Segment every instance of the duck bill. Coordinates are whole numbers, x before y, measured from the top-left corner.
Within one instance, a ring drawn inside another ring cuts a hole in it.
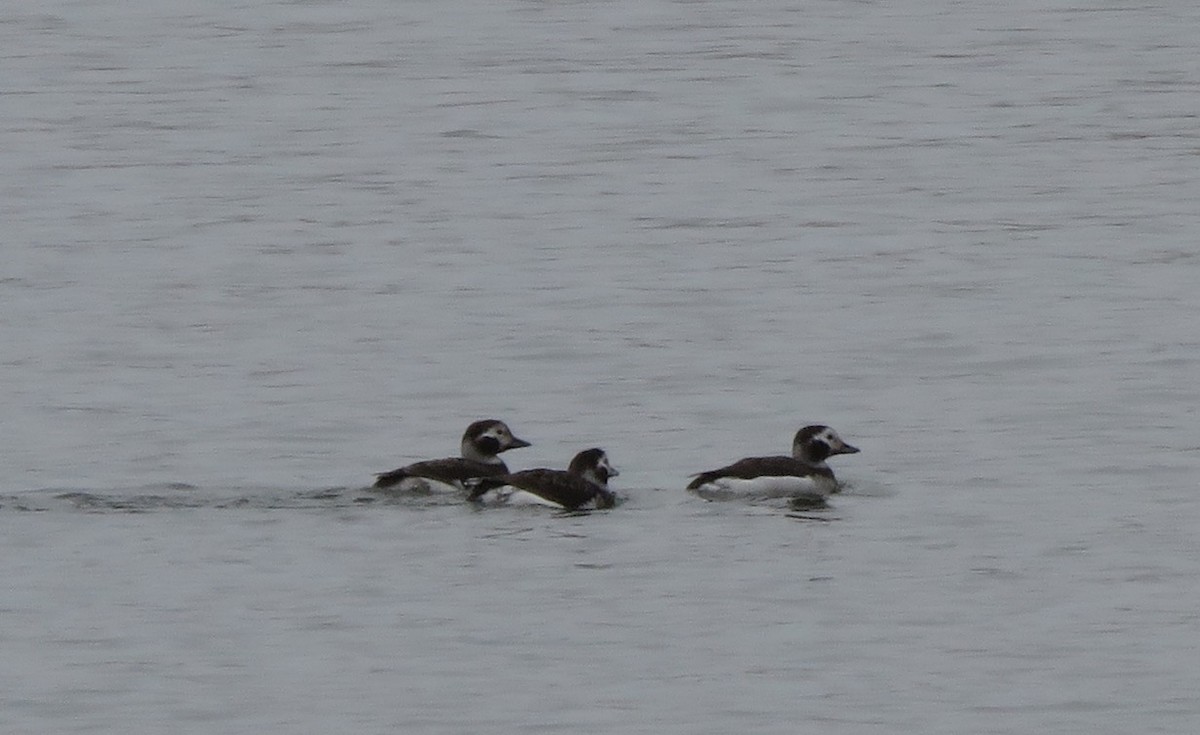
[[[504,450],[522,448],[531,446],[530,443],[522,439],[518,438],[514,435],[508,443]]]
[[[843,443],[841,447],[837,449],[832,452],[834,454],[850,454],[859,453],[860,451],[857,447],[847,444]]]

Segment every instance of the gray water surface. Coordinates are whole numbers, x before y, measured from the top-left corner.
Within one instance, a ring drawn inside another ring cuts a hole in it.
[[[0,380],[4,396],[0,523],[0,729],[7,733],[311,732],[866,733],[1193,732],[1200,724],[1199,474],[1200,233],[1200,10],[1190,3],[943,3],[921,8],[874,2],[163,2],[46,3],[1,13]],[[506,455],[511,467],[563,466],[578,449],[603,445],[619,468],[620,507],[577,516],[372,495],[372,473],[454,452],[467,423],[494,415],[534,445]],[[863,453],[833,462],[847,489],[824,511],[800,514],[776,504],[707,503],[682,491],[689,475],[747,455],[785,453],[798,426],[828,422]]]

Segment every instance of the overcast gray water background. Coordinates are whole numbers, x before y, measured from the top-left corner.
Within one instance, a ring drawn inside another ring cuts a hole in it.
[[[0,383],[4,402],[0,521],[0,730],[6,733],[480,732],[677,733],[1182,733],[1200,728],[1199,362],[1200,358],[1200,8],[1193,3],[965,2],[153,2],[48,2],[0,11],[0,221]],[[511,467],[560,466],[586,445],[608,448],[626,503],[610,512],[571,516],[420,501],[368,501],[372,472],[455,451],[464,426],[495,415],[535,446],[508,455]],[[827,511],[800,518],[775,505],[708,503],[683,493],[688,474],[750,454],[784,452],[800,424],[828,421],[863,453],[835,460],[848,489]]]

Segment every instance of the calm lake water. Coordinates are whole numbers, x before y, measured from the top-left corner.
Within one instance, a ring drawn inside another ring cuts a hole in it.
[[[7,733],[480,733],[1182,733],[1200,728],[1200,494],[1200,55],[1200,7],[1193,3],[959,2],[910,7],[881,2],[236,2],[50,2],[0,12],[3,263],[0,269],[0,375],[5,403],[0,491],[0,730]],[[563,466],[578,449],[603,445],[620,470],[621,507],[578,516],[371,496],[372,473],[455,451],[467,423],[494,415],[534,445],[507,455],[511,467]],[[827,422],[863,452],[833,462],[847,489],[826,511],[801,515],[774,504],[709,503],[683,492],[689,474],[751,454],[785,453],[798,426]]]

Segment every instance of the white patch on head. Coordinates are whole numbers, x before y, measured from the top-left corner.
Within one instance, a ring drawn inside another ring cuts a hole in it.
[[[827,427],[818,435],[831,449],[831,454],[852,453],[859,451],[857,449],[849,446],[834,429]]]
[[[502,450],[508,446],[511,442],[511,432],[502,424],[493,424],[485,430],[481,432],[471,440],[473,447],[478,448],[483,441],[489,439],[495,440],[498,447]]]
[[[835,430],[827,426],[820,426],[818,431],[805,439],[798,435],[793,446],[793,455],[818,467],[825,467],[824,457],[812,457],[813,449],[818,443],[828,448],[828,456],[851,453],[858,453],[858,449],[847,444],[842,439]]]
[[[518,444],[510,429],[502,422],[494,422],[478,433],[472,436],[464,436],[461,447],[461,455],[471,460],[489,464],[503,464],[497,454],[512,448]],[[494,441],[495,451],[491,447],[483,448],[482,444],[492,444]]]
[[[607,472],[609,478],[618,476],[619,472],[610,462],[607,454],[603,454],[597,464],[597,469],[602,469]]]
[[[481,432],[478,438],[482,438],[487,437],[495,440],[499,447],[498,451],[502,452],[515,447],[528,446],[527,442],[517,439],[509,427],[504,422],[496,422],[488,427],[485,431]]]

